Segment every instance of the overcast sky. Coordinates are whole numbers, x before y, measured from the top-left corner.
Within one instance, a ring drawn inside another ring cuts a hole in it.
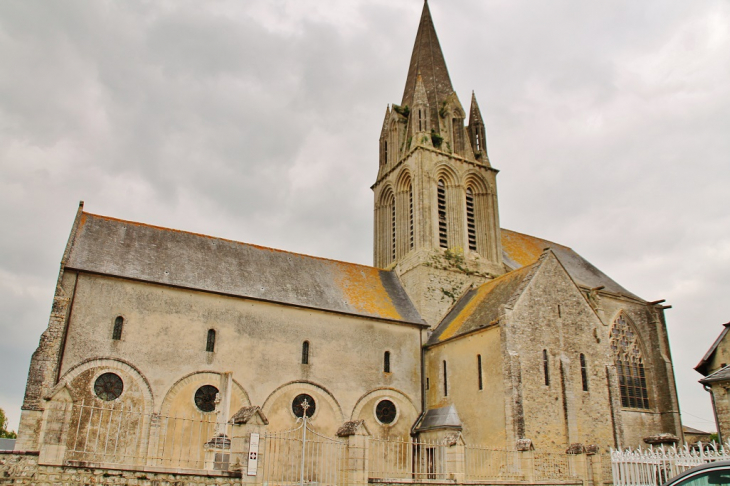
[[[48,320],[58,267],[79,199],[90,212],[353,262],[372,264],[372,185],[378,168],[378,139],[387,103],[400,103],[422,4],[421,0],[277,0],[116,2],[111,1],[0,1],[0,331],[0,404],[16,429],[30,357]],[[693,369],[730,318],[730,3],[725,0],[588,2],[577,0],[430,0],[431,9],[454,85],[464,106],[475,89],[486,124],[490,159],[501,172],[498,178],[501,226],[570,246],[631,291],[650,301],[665,298],[674,308],[666,312],[684,424],[714,430],[709,398]]]

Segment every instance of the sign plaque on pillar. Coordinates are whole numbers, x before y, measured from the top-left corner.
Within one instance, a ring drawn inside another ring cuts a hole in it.
[[[259,433],[251,433],[249,445],[250,444],[248,457],[248,461],[247,476],[256,476],[257,472],[258,457],[259,445],[259,440],[260,438]]]

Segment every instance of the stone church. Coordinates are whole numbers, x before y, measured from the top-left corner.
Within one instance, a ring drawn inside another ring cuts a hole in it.
[[[459,432],[466,443],[511,449],[529,442],[536,450],[562,451],[574,444],[601,448],[643,445],[645,439],[665,433],[683,437],[662,302],[648,302],[628,291],[567,246],[500,228],[495,167],[488,155],[485,121],[473,93],[467,112],[453,88],[428,6],[425,2],[401,102],[387,108],[381,134],[374,191],[374,266],[345,263],[88,213],[80,205],[63,255],[49,323],[31,360],[16,450],[37,450],[44,436],[53,432],[52,403],[119,404],[152,416],[223,413],[226,421],[239,410],[256,410],[271,430],[289,429],[305,414],[319,433],[332,436],[344,422],[363,419],[371,436],[437,438]]]

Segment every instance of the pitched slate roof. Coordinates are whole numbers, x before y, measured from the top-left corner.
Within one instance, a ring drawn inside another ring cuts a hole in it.
[[[513,270],[533,263],[537,260],[544,249],[550,247],[573,280],[581,287],[588,288],[604,287],[605,291],[640,300],[642,299],[624,288],[570,248],[550,241],[509,230],[501,229],[501,238],[504,263]]]
[[[371,267],[319,258],[238,242],[80,212],[77,232],[72,236],[65,264],[66,268],[160,284],[363,316],[425,325],[394,273]]]
[[[723,324],[723,330],[699,363],[694,369],[701,374],[706,376],[708,372],[708,366],[711,359],[720,344],[727,334],[730,328],[730,322]]]
[[[428,4],[425,1],[411,58],[406,84],[402,101],[402,105],[413,106],[413,100],[419,74],[421,75],[426,90],[431,111],[436,112],[444,100],[454,91],[433,22]]]
[[[703,384],[707,384],[715,382],[719,382],[730,381],[730,364],[702,379],[698,381]]]
[[[528,283],[534,273],[533,271],[538,263],[508,273],[496,279],[487,282],[475,289],[469,290],[457,303],[445,317],[434,331],[428,341],[427,346],[432,345],[487,327],[499,317],[499,313],[501,305],[509,305],[521,293],[521,289]]]
[[[426,412],[419,421],[415,428],[416,432],[421,432],[429,430],[440,429],[449,429],[462,430],[462,423],[453,404],[449,406],[435,409],[431,409]]]

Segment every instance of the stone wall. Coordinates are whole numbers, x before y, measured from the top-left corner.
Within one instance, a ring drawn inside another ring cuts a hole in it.
[[[116,485],[125,484],[141,486],[200,486],[204,485],[231,486],[241,484],[240,474],[226,473],[212,473],[205,475],[192,475],[176,473],[165,473],[140,470],[132,470],[38,465],[38,453],[0,453],[0,485],[6,484],[44,486],[59,485]]]

